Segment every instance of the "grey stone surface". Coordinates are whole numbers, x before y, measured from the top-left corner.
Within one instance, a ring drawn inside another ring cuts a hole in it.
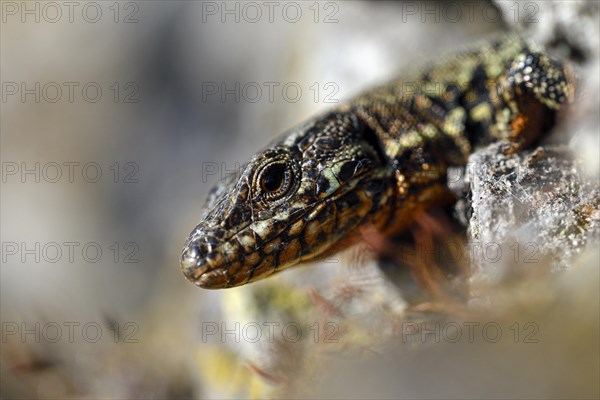
[[[536,264],[554,271],[567,270],[574,256],[582,252],[586,245],[597,245],[600,231],[600,192],[597,184],[581,173],[581,163],[573,159],[565,146],[544,146],[533,150],[506,155],[509,143],[496,143],[472,155],[466,173],[466,180],[471,192],[471,215],[469,219],[469,235],[472,242],[479,245],[480,251],[476,251],[473,266],[476,279],[499,280],[513,264],[529,265]]]

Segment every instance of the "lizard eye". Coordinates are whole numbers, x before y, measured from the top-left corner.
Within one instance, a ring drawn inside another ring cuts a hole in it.
[[[287,194],[292,185],[292,180],[293,178],[291,169],[283,162],[275,162],[266,166],[260,171],[259,178],[259,183],[262,194],[267,200],[275,200],[280,198]]]
[[[266,192],[276,192],[283,186],[285,178],[285,173],[284,169],[278,166],[275,166],[266,171],[261,178],[261,188]]]

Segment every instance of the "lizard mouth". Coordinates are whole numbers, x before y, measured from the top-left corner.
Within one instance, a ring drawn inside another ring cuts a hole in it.
[[[182,272],[189,281],[202,288],[209,288],[215,286],[218,280],[218,275],[223,275],[224,280],[226,281],[226,277],[223,270],[211,269],[210,265],[206,259],[198,251],[196,245],[191,245],[191,247],[186,248],[182,254],[181,263]]]
[[[221,288],[226,286],[229,279],[226,266],[223,260],[223,250],[216,247],[216,242],[210,234],[201,233],[192,236],[188,241],[181,256],[181,268],[184,275],[189,281],[202,288]]]
[[[273,225],[270,219],[259,220],[258,223],[246,223],[234,232],[225,233],[219,226],[206,221],[197,226],[190,236],[183,250],[180,263],[183,274],[192,283],[202,288],[209,289],[215,289],[235,287],[266,276],[299,262],[302,254],[302,249],[298,240],[288,243],[286,233],[287,225],[295,223],[313,208],[303,208],[287,215],[291,222],[284,224]]]
[[[227,288],[242,285],[259,276],[265,276],[275,272],[274,261],[273,257],[265,254],[263,248],[247,243],[245,247],[236,236],[225,241],[220,241],[210,232],[198,231],[190,237],[183,251],[181,258],[181,268],[184,275],[190,282],[202,288],[209,289]]]

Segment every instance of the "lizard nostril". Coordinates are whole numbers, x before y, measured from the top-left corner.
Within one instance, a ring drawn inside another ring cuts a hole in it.
[[[209,251],[209,247],[207,243],[204,241],[202,242],[201,242],[198,248],[199,252],[200,252],[201,256],[206,257]]]
[[[201,255],[201,251],[197,244],[192,244],[184,254],[184,258],[194,259],[198,259]]]
[[[191,244],[187,253],[187,257],[195,259],[199,261],[205,260],[211,249],[211,247],[206,241],[202,240],[203,241],[193,243]]]

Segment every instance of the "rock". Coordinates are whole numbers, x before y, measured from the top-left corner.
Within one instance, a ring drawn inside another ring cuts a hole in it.
[[[567,148],[563,146],[545,146],[529,151],[506,155],[509,144],[501,141],[473,154],[466,169],[466,180],[471,192],[471,216],[465,216],[465,207],[461,204],[457,209],[458,213],[469,219],[469,236],[474,257],[472,265],[474,281],[498,282],[515,265],[542,267],[554,272],[568,270],[575,255],[580,254],[586,246],[597,245],[600,232],[600,191],[597,184],[587,179],[581,172],[581,163],[572,158]]]

